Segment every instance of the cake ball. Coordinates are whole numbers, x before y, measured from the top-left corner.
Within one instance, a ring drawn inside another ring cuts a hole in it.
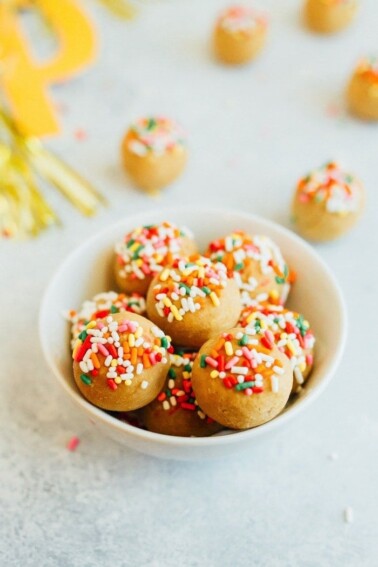
[[[364,204],[364,190],[360,181],[352,175],[342,170],[336,162],[330,162],[300,179],[297,185],[292,205],[292,218],[295,228],[307,239],[315,241],[324,241],[336,239],[353,227],[361,215]]]
[[[186,437],[192,436],[197,437],[209,436],[221,430],[222,426],[204,413],[198,405],[192,388],[191,377],[193,363],[196,353],[178,352],[169,356],[171,364],[166,381],[162,390],[156,399],[143,409],[143,420],[147,429],[157,433]]]
[[[238,324],[242,327],[248,327],[251,334],[254,330],[257,335],[263,335],[267,329],[273,333],[275,343],[279,350],[283,352],[290,360],[294,375],[293,386],[293,392],[298,394],[313,368],[315,337],[308,321],[299,313],[286,309],[282,306],[269,304],[260,304],[256,303],[243,309]]]
[[[158,224],[139,227],[124,236],[124,238],[115,244],[115,278],[120,289],[126,293],[138,293],[145,296],[149,286],[154,276],[179,256],[188,256],[196,252],[197,248],[191,232],[186,228],[180,228],[168,222]]]
[[[311,30],[321,33],[332,33],[340,31],[349,25],[354,18],[358,7],[358,0],[306,0],[304,12],[306,23]]]
[[[347,91],[347,98],[350,111],[359,118],[366,120],[374,121],[378,120],[378,57],[364,58],[357,67],[350,81]]]
[[[194,349],[198,348],[212,336],[234,325],[240,316],[241,308],[240,295],[236,282],[227,277],[226,268],[222,263],[214,263],[209,259],[198,254],[187,259],[178,259],[154,278],[149,289],[147,297],[147,309],[148,317],[170,335],[174,344]]]
[[[293,373],[289,359],[275,344],[273,333],[267,329],[262,336],[257,335],[254,330],[247,328],[235,328],[212,338],[202,346],[194,363],[192,374],[192,384],[198,403],[204,412],[226,427],[233,429],[246,429],[263,424],[277,416],[285,407],[292,389]]]
[[[213,241],[209,244],[206,254],[213,262],[220,262],[226,265],[228,276],[237,282],[241,295],[242,304],[247,305],[257,298],[261,301],[268,300],[272,303],[285,303],[290,290],[290,283],[293,279],[293,273],[290,273],[287,265],[278,246],[268,237],[259,235],[251,236],[243,231],[239,230],[224,237]]]
[[[135,410],[150,403],[160,392],[169,369],[169,361],[170,339],[157,327],[145,318],[133,313],[119,313],[89,322],[77,339],[73,352],[73,371],[76,384],[82,395],[94,405],[106,410],[124,412]]]
[[[111,291],[97,294],[90,300],[84,301],[79,311],[71,310],[66,313],[66,317],[71,324],[71,335],[72,339],[71,344],[73,347],[79,335],[90,321],[107,317],[108,315],[116,313],[132,312],[140,315],[144,315],[146,311],[146,303],[144,297],[136,293],[128,295]]]
[[[138,120],[132,124],[123,139],[121,148],[124,167],[130,178],[137,187],[148,192],[153,192],[163,188],[170,184],[183,172],[187,159],[187,151],[186,142],[183,130],[176,122],[164,117],[147,117]]]
[[[223,11],[218,18],[215,27],[213,34],[213,46],[216,57],[222,62],[228,64],[243,64],[255,58],[265,44],[267,32],[267,22],[264,17],[251,8],[240,6],[232,6]]]

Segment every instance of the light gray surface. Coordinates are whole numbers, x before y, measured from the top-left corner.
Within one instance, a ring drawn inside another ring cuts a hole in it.
[[[268,48],[254,66],[238,70],[221,68],[210,60],[206,43],[213,18],[222,1],[146,2],[139,18],[131,24],[121,24],[87,2],[102,34],[102,49],[98,65],[77,80],[53,89],[54,98],[66,105],[63,136],[51,144],[108,195],[111,207],[92,220],[84,220],[56,195],[51,199],[59,208],[65,225],[63,230],[52,230],[31,243],[0,242],[1,383],[0,564],[6,566],[142,566],[146,565],[267,566],[372,566],[377,564],[378,384],[376,365],[377,327],[377,126],[361,124],[345,116],[329,117],[329,105],[341,105],[344,85],[359,55],[377,50],[378,11],[375,0],[366,0],[356,24],[338,37],[319,38],[306,33],[297,22],[298,1],[260,2],[272,16]],[[339,157],[365,181],[369,204],[363,221],[351,235],[334,244],[318,248],[335,272],[343,287],[349,308],[350,332],[345,358],[331,386],[315,406],[277,437],[235,459],[202,464],[184,464],[155,460],[126,450],[97,434],[67,401],[43,362],[36,332],[38,306],[47,281],[66,254],[83,239],[122,216],[157,204],[129,187],[118,164],[118,140],[132,117],[151,112],[164,112],[180,120],[188,131],[192,155],[185,176],[161,196],[160,204],[199,202],[241,208],[287,223],[290,194],[298,176],[329,158]],[[82,440],[75,453],[68,452],[64,445],[73,434]],[[346,525],[342,515],[347,505],[354,509],[354,523]],[[88,140],[79,143],[72,134],[78,127],[87,130]]]

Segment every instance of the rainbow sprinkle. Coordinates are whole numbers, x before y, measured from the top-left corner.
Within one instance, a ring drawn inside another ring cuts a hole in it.
[[[220,15],[218,19],[218,25],[222,28],[232,33],[250,33],[256,30],[260,26],[267,26],[267,20],[254,10],[248,7],[242,6],[233,6],[224,10]]]
[[[281,361],[275,358],[271,352],[275,345],[273,334],[267,329],[262,336],[257,336],[256,330],[252,327],[248,327],[244,330],[231,333],[223,333],[217,343],[209,353],[200,355],[200,364],[201,368],[209,368],[211,379],[220,379],[225,387],[248,396],[255,394],[260,394],[265,391],[266,383],[270,383],[270,388],[273,393],[279,393],[280,376],[284,373]]]
[[[125,235],[124,239],[116,244],[115,249],[117,257],[117,261],[120,267],[120,277],[143,280],[147,277],[154,277],[157,273],[161,272],[164,266],[172,263],[175,258],[179,257],[182,246],[182,237],[193,238],[192,233],[186,228],[179,228],[168,222],[164,222],[156,225],[148,225],[140,227]]]
[[[98,376],[101,369],[106,369],[106,378],[108,387],[114,391],[123,383],[127,386],[132,385],[134,377],[140,375],[146,370],[159,363],[168,363],[168,353],[172,350],[170,344],[170,338],[154,325],[148,333],[139,323],[125,318],[118,322],[111,315],[102,320],[92,321],[86,325],[85,330],[79,335],[74,348],[72,356],[74,360],[79,366],[82,373],[80,379],[86,386],[91,386],[94,378]],[[140,387],[145,390],[149,384],[147,380],[142,380]]]
[[[257,262],[261,272],[264,275],[273,275],[277,284],[287,286],[291,279],[288,267],[284,260],[279,247],[268,237],[259,235],[251,236],[242,231],[236,231],[223,238],[212,241],[209,246],[206,255],[214,262],[220,262],[226,265],[228,276],[236,280],[241,293],[242,304],[247,305],[251,302],[251,298],[250,294],[256,290],[259,285],[258,277],[244,275],[252,265]],[[272,296],[269,300],[273,301],[278,299],[273,292]]]
[[[139,156],[143,157],[150,153],[158,155],[162,155],[167,152],[171,152],[185,147],[186,143],[184,131],[177,123],[167,118],[166,117],[151,117],[141,118],[131,125],[128,135],[128,147],[130,151]]]
[[[122,293],[118,293],[111,291],[97,294],[90,300],[85,301],[82,305],[79,311],[71,310],[63,314],[65,318],[72,323],[71,331],[72,341],[72,348],[77,338],[88,323],[93,320],[104,318],[111,314],[122,312],[131,312],[142,315],[146,312],[146,303],[144,297],[136,293],[127,295]]]
[[[313,356],[312,351],[315,344],[315,338],[309,324],[302,315],[286,309],[279,305],[275,305],[267,304],[263,305],[256,302],[255,305],[248,306],[243,311],[240,318],[239,323],[242,327],[251,327],[255,329],[256,334],[262,335],[267,330],[271,331],[274,337],[274,341],[278,349],[286,355],[290,360],[296,382],[301,386],[304,382],[304,377],[312,367],[313,363]]]
[[[313,202],[323,204],[328,213],[342,215],[357,211],[359,209],[361,198],[361,184],[350,174],[343,171],[338,163],[334,162],[329,162],[320,168],[311,172],[306,176],[300,179],[297,185],[297,197],[302,204]]]
[[[171,367],[168,373],[168,380],[165,389],[157,396],[157,401],[161,403],[164,410],[173,413],[180,409],[186,411],[195,411],[201,420],[206,420],[207,423],[213,423],[214,420],[205,414],[198,405],[194,392],[193,392],[191,379],[193,363],[197,353],[190,353],[178,352],[170,355]]]
[[[228,280],[225,266],[219,262],[215,264],[209,259],[200,255],[190,256],[189,260],[177,259],[171,266],[164,269],[160,274],[159,281],[153,288],[156,303],[155,307],[159,315],[167,318],[170,323],[174,320],[182,321],[187,313],[194,313],[202,308],[205,303],[218,307],[220,303],[220,298],[222,291],[227,285]]]

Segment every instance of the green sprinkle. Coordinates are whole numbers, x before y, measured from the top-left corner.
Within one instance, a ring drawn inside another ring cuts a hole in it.
[[[152,118],[151,117],[148,121],[147,126],[147,130],[151,130],[155,128],[157,124],[156,120]]]
[[[240,338],[239,344],[240,346],[244,346],[248,344],[248,340],[249,340],[247,335],[245,334],[244,333],[241,339]]]
[[[203,292],[207,295],[210,295],[211,291],[208,287],[205,286],[201,288]]]
[[[254,326],[256,331],[256,332],[260,332],[261,330],[261,321],[257,319],[256,318]]]
[[[276,283],[281,284],[285,283],[285,278],[277,276],[275,278]]]
[[[180,284],[179,282],[179,287],[182,288],[180,287],[184,287],[186,291],[186,294],[189,295],[191,290],[190,291],[190,287],[185,284],[181,282]]]
[[[177,375],[174,369],[171,367],[168,372],[168,376],[173,379],[174,379],[178,376]]]
[[[305,336],[308,329],[308,325],[305,323],[303,315],[299,315],[296,320],[296,324],[299,330],[302,337],[304,337]]]
[[[135,239],[131,239],[127,244],[127,248],[129,248],[135,243]]]
[[[168,348],[169,344],[167,337],[166,338],[165,336],[161,338],[161,346],[164,348]]]
[[[234,270],[237,271],[239,271],[243,269],[244,268],[244,264],[242,263],[238,263],[234,266]]]
[[[151,230],[154,226],[155,225],[145,225],[142,227],[148,230]]]
[[[253,381],[248,381],[250,382],[246,382],[239,384],[238,384],[235,386],[235,390],[240,391],[242,391],[248,388],[252,388],[255,386],[255,382]]]
[[[84,341],[88,335],[88,334],[86,330],[83,330],[78,336],[78,338],[82,341]]]
[[[205,358],[206,360],[207,356],[205,353],[205,355],[201,355],[200,362],[200,367],[202,368],[206,368],[207,364]]]
[[[184,370],[187,372],[191,372],[192,369],[190,364],[186,364],[184,367]]]
[[[287,278],[289,274],[289,272],[287,264],[285,264],[284,267],[284,274],[285,278]]]
[[[168,391],[167,389],[166,394],[169,399],[172,395],[171,391],[169,390]]]
[[[92,381],[90,377],[84,374],[82,374],[81,373],[80,378],[84,384],[89,385],[93,384],[92,383]]]
[[[119,310],[115,305],[111,305],[110,310],[110,312],[114,314],[115,313],[119,313]]]

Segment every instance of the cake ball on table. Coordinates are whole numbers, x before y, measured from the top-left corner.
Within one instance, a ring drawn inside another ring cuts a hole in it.
[[[314,359],[314,353],[315,337],[308,321],[299,313],[286,309],[282,306],[269,304],[260,304],[256,303],[243,309],[238,324],[242,327],[248,327],[250,334],[254,331],[258,335],[264,335],[265,331],[269,330],[273,333],[275,344],[289,359],[294,373],[293,388],[293,393],[298,393],[310,374],[313,367]]]
[[[188,256],[196,252],[197,248],[191,232],[185,227],[180,228],[168,222],[158,224],[138,227],[125,235],[123,239],[115,244],[115,278],[120,289],[126,293],[138,293],[145,296],[149,286],[154,276],[160,272],[177,257]]]
[[[121,148],[124,167],[130,178],[137,187],[148,192],[154,192],[165,187],[170,184],[183,172],[187,159],[187,147],[184,132],[178,123],[165,117],[144,117],[132,124],[123,139]]]
[[[155,400],[143,409],[143,421],[147,429],[157,433],[187,437],[191,436],[200,437],[211,435],[221,430],[222,426],[204,413],[198,405],[192,387],[191,380],[193,361],[197,353],[181,352],[170,355],[171,366],[166,380],[162,390]]]
[[[352,113],[363,120],[374,121],[378,120],[378,57],[371,57],[362,59],[356,69],[349,83],[347,91],[347,96],[349,108]]]
[[[240,294],[236,282],[227,277],[226,267],[220,263],[213,263],[210,259],[196,254],[187,260],[178,259],[154,278],[149,289],[147,297],[147,309],[148,317],[170,335],[174,344],[194,349],[198,348],[213,335],[233,326],[239,318],[241,310]]]
[[[261,338],[252,331],[250,335],[248,326],[246,329],[235,328],[212,338],[203,345],[193,365],[192,384],[198,403],[204,412],[226,427],[234,429],[246,429],[263,424],[277,416],[285,407],[292,389],[293,373],[289,359],[275,346],[273,334],[267,330]]]
[[[79,335],[90,321],[106,317],[111,314],[118,313],[132,312],[140,315],[144,315],[146,311],[146,303],[144,297],[136,293],[127,295],[123,293],[118,293],[113,291],[98,293],[90,300],[84,301],[81,307],[78,311],[74,310],[70,310],[65,314],[71,325],[72,347]]]
[[[335,33],[347,27],[353,20],[356,14],[359,4],[358,0],[305,0],[304,16],[307,26],[312,30],[319,33]]]
[[[213,46],[216,57],[222,62],[228,64],[243,64],[255,58],[265,44],[267,32],[267,19],[258,13],[253,8],[242,6],[231,6],[222,12],[217,20],[213,34]]]
[[[335,162],[330,162],[320,168],[311,172],[299,180],[295,193],[292,205],[292,217],[294,226],[301,235],[310,240],[317,241],[324,241],[336,239],[352,228],[358,220],[362,213],[364,205],[364,191],[362,183],[350,173],[346,172]]]
[[[279,303],[283,304],[286,300],[290,290],[290,283],[294,278],[293,272],[290,273],[287,265],[278,246],[268,237],[260,235],[251,236],[243,231],[238,230],[224,237],[211,241],[205,254],[214,262],[221,262],[226,266],[228,276],[237,282],[241,295],[242,304],[246,305],[255,300],[263,301],[267,300],[272,303]]]
[[[159,394],[164,383],[169,367],[170,339],[157,327],[145,318],[132,313],[118,313],[89,323],[78,337],[73,352],[73,371],[76,384],[82,395],[95,406],[111,411],[126,412],[135,410],[148,404]]]

